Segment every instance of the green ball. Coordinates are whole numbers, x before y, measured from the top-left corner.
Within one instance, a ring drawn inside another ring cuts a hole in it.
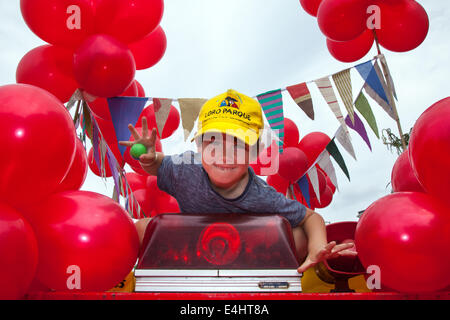
[[[142,154],[146,154],[147,152],[147,148],[142,144],[138,144],[140,143],[136,144],[135,144],[131,147],[130,154],[135,160],[139,160],[139,158]]]

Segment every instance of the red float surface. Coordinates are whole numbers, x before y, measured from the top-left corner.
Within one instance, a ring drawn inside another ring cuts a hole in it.
[[[416,294],[407,294],[391,292],[353,293],[129,293],[97,292],[73,293],[67,292],[34,292],[27,295],[24,299],[31,300],[450,300],[450,292],[443,292]]]

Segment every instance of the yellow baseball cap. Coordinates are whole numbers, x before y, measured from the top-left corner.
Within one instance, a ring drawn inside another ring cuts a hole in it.
[[[207,101],[202,107],[199,114],[198,125],[198,130],[193,139],[193,140],[202,135],[209,132],[218,132],[231,135],[241,140],[249,145],[254,145],[258,140],[264,125],[262,114],[262,109],[260,103],[256,100],[234,90],[230,89],[228,91],[213,98]]]

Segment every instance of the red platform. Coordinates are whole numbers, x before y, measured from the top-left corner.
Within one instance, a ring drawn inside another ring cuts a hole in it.
[[[27,294],[26,299],[31,300],[450,300],[450,292],[442,292],[415,294],[407,294],[391,292],[351,293],[125,293],[103,292],[71,293],[72,292],[36,292]]]

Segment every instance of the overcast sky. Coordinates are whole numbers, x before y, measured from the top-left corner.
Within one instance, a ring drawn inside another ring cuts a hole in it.
[[[346,64],[338,62],[327,51],[325,40],[318,27],[316,19],[303,11],[298,0],[171,0],[165,2],[165,11],[161,26],[165,30],[168,41],[167,51],[161,62],[152,68],[137,72],[136,78],[143,86],[148,96],[174,98],[189,97],[210,98],[231,88],[251,96],[272,90],[329,75],[358,63]],[[404,131],[408,132],[421,113],[432,104],[449,95],[448,73],[450,69],[449,55],[450,49],[450,10],[445,1],[439,0],[418,1],[425,7],[430,19],[430,28],[427,40],[418,48],[408,53],[395,53],[384,50],[397,89],[399,114]],[[329,222],[356,220],[357,213],[379,198],[390,193],[389,185],[391,170],[397,156],[389,151],[366,126],[373,149],[372,153],[355,132],[351,131],[357,162],[340,147],[350,173],[350,183],[336,164],[337,177],[340,189],[334,196],[332,204],[328,208],[316,210]],[[28,51],[44,43],[28,29],[20,14],[19,0],[1,0],[0,21],[0,85],[15,83],[15,71],[20,60]],[[308,119],[288,95],[284,93],[284,114],[298,124],[301,136],[313,131],[321,131],[333,136],[339,125],[333,114],[314,85],[309,83],[316,114],[316,121]],[[162,141],[164,152],[168,154],[179,153],[194,146],[184,142],[181,126],[175,135]],[[112,177],[105,183],[98,177],[89,172],[88,177],[82,189],[96,192],[111,196],[113,188]],[[373,101],[369,99],[380,129],[391,128],[397,133],[395,122]],[[363,83],[356,71],[352,70],[353,90],[355,97]],[[360,63],[369,60],[377,53],[375,47]]]

